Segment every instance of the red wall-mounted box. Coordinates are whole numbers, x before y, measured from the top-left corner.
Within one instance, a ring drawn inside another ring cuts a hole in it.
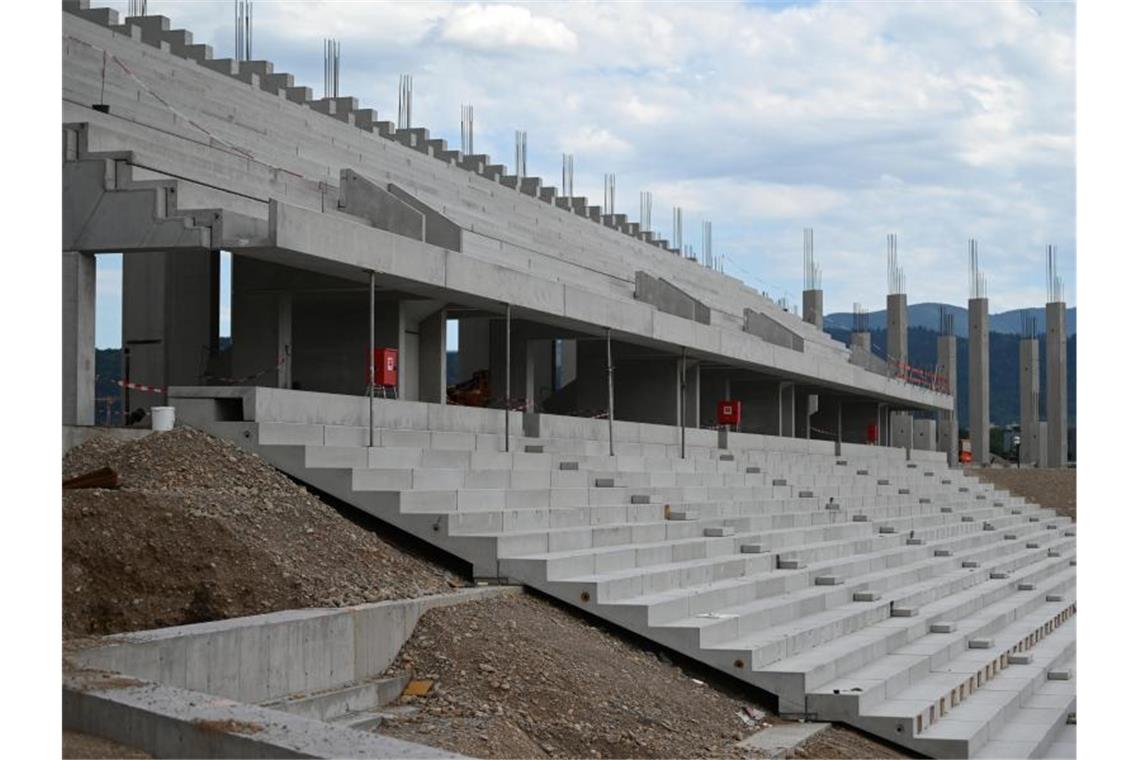
[[[720,400],[717,406],[717,424],[722,425],[739,426],[741,419],[741,413],[742,405],[740,400]]]
[[[374,348],[375,385],[395,388],[398,384],[398,349],[392,348]]]

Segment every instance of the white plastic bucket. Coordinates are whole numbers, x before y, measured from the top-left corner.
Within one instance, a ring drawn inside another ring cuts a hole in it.
[[[175,407],[169,406],[157,406],[151,407],[152,431],[168,431],[173,429],[175,420]]]

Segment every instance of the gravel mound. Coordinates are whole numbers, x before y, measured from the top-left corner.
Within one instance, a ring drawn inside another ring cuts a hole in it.
[[[62,465],[65,478],[110,465],[122,474],[121,490],[89,489],[63,492],[63,623],[66,637],[101,634],[168,626],[302,607],[337,606],[445,592],[465,583],[434,563],[408,553],[346,517],[257,457],[231,444],[187,427],[123,444],[96,437],[66,454]]]

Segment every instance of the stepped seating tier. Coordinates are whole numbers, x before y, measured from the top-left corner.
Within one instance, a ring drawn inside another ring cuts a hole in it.
[[[409,402],[381,402],[372,448],[353,421],[258,419],[257,409],[281,406],[254,402],[249,420],[195,419],[196,406],[186,409],[193,422],[250,448],[286,472],[471,562],[476,577],[511,579],[527,585],[775,694],[784,715],[845,722],[929,756],[1035,756],[1053,747],[1063,752],[1074,686],[1051,672],[1071,669],[1075,644],[1075,528],[1071,521],[917,452],[850,445],[837,457],[830,443],[734,434],[727,452],[703,431],[690,431],[685,459],[680,458],[672,429],[626,423],[615,425],[615,457],[588,423],[544,415],[544,437],[512,435],[511,450],[504,452],[501,411],[451,409],[422,418]],[[256,389],[256,394],[306,394]]]

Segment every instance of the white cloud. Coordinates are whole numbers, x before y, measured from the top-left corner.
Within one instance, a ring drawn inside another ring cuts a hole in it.
[[[617,210],[636,214],[638,190],[653,189],[658,230],[669,232],[669,206],[684,206],[687,220],[696,215],[713,220],[715,247],[764,281],[770,293],[784,287],[798,302],[801,228],[814,227],[817,258],[825,269],[828,305],[883,303],[885,234],[897,231],[912,302],[966,299],[966,239],[979,238],[994,309],[1021,307],[1028,292],[1041,300],[1044,245],[1058,244],[1070,293],[1075,293],[1075,105],[1074,6],[1070,3],[818,3],[781,9],[740,3],[376,3],[257,3],[254,51],[311,86],[321,84],[321,37],[343,38],[342,92],[394,119],[398,74],[413,73],[416,84],[416,123],[449,140],[458,140],[458,104],[475,105],[477,149],[509,164],[515,128],[528,130],[530,172],[558,185],[561,152],[575,153],[576,189],[600,204],[603,173],[617,173]],[[232,45],[232,3],[164,0],[160,10],[226,55]]]
[[[577,48],[577,39],[574,33],[559,21],[546,17],[534,15],[527,7],[502,4],[486,5],[476,4],[458,8],[443,21],[439,37],[446,42],[487,50],[506,51],[519,47],[560,52],[571,52]]]

